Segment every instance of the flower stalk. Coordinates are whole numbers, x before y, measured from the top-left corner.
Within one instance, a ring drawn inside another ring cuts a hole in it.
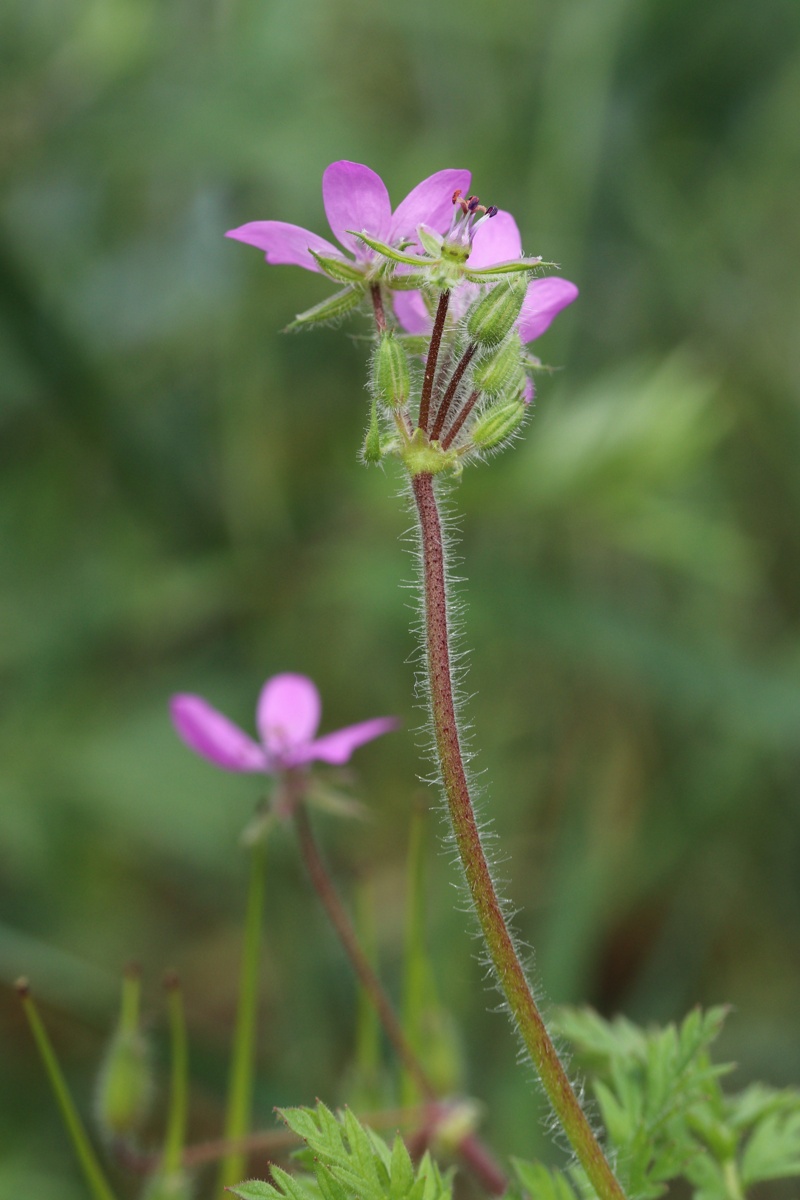
[[[316,841],[307,810],[302,798],[296,796],[292,806],[300,850],[311,882],[321,901],[360,983],[376,1010],[385,1032],[409,1079],[413,1080],[423,1098],[433,1124],[440,1124],[443,1111],[434,1087],[407,1036],[365,952],[328,871]],[[501,1196],[507,1189],[507,1179],[487,1149],[473,1133],[468,1132],[459,1139],[455,1148],[459,1156],[492,1196]]]
[[[624,1200],[624,1194],[585,1115],[538,1010],[499,900],[481,841],[461,751],[453,689],[447,594],[447,566],[440,514],[432,475],[424,472],[412,477],[412,488],[421,537],[426,648],[431,716],[434,728],[436,749],[453,832],[469,890],[497,979],[508,1004],[511,1015],[559,1121],[600,1200]]]
[[[58,1106],[90,1193],[94,1200],[116,1200],[92,1146],[65,1079],[49,1037],[32,997],[28,981],[24,978],[17,981],[16,989]]]
[[[250,1130],[252,1104],[258,989],[258,973],[263,916],[266,868],[265,830],[250,847],[251,859],[245,922],[244,947],[241,968],[239,993],[223,1140],[232,1145],[219,1166],[218,1192],[242,1180],[246,1168],[246,1153],[238,1147]]]

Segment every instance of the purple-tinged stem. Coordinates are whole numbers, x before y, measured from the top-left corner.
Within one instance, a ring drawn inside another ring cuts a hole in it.
[[[440,437],[443,428],[454,397],[465,372],[476,352],[478,346],[474,343],[470,343],[456,366],[448,386],[442,398],[429,438],[434,441]]]
[[[428,430],[430,403],[439,352],[449,304],[450,294],[449,290],[443,290],[440,295],[430,340],[425,369],[421,394],[418,426],[427,435]]]
[[[480,393],[475,389],[471,394],[456,417],[447,433],[441,443],[441,448],[446,451],[451,445],[463,426],[467,418],[472,411],[479,397]]]
[[[381,289],[379,284],[372,284],[370,289],[376,325],[379,335],[387,330],[387,325]]]
[[[555,1112],[581,1164],[601,1200],[624,1200],[624,1194],[582,1109],[539,1012],[502,910],[481,842],[461,752],[452,682],[447,595],[447,570],[442,528],[432,474],[420,473],[411,482],[419,521],[422,551],[426,642],[430,703],[439,763],[455,840],[484,940],[514,1023],[521,1036]]]
[[[423,1096],[430,1101],[437,1095],[433,1086],[406,1037],[399,1020],[362,947],[350,918],[329,875],[316,841],[305,805],[299,801],[294,809],[295,823],[301,854],[311,882],[335,930],[360,982],[376,1009],[388,1038],[407,1072],[413,1077]]]
[[[358,936],[329,874],[316,841],[306,807],[298,798],[294,805],[294,815],[300,850],[311,882],[325,909],[359,981],[375,1007],[387,1036],[405,1069],[414,1080],[429,1106],[436,1107],[437,1093],[408,1039],[386,993],[361,946]],[[491,1195],[501,1196],[507,1188],[507,1180],[488,1150],[474,1134],[468,1134],[459,1141],[457,1149],[459,1155]]]

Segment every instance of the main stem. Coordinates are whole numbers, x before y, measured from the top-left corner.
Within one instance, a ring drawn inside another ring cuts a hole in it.
[[[420,473],[411,480],[419,522],[422,547],[426,644],[431,709],[438,757],[454,836],[482,933],[510,1012],[557,1116],[581,1164],[601,1200],[624,1200],[624,1194],[582,1109],[539,1012],[499,901],[482,845],[469,790],[458,734],[452,679],[447,598],[447,568],[440,516],[431,473]]]

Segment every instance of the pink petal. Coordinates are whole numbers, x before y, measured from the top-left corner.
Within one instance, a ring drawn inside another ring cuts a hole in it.
[[[530,342],[545,332],[557,314],[578,296],[580,290],[572,283],[559,277],[546,277],[533,280],[529,285],[517,324],[517,328],[524,343]]]
[[[387,241],[391,222],[391,208],[388,192],[381,178],[367,166],[345,160],[331,163],[324,172],[322,186],[324,207],[331,229],[339,241],[361,259],[372,257],[372,252],[346,230],[364,231],[378,239]]]
[[[264,771],[268,769],[267,759],[263,749],[237,726],[198,695],[180,694],[173,697],[170,702],[170,712],[175,729],[182,740],[194,751],[223,769],[244,772]]]
[[[398,206],[392,217],[389,241],[393,243],[401,238],[414,237],[417,226],[422,223],[427,224],[440,233],[444,233],[450,226],[453,210],[453,193],[458,189],[466,193],[469,189],[471,178],[470,171],[456,169],[445,169],[430,176],[415,187]]]
[[[324,736],[312,742],[301,751],[302,758],[293,757],[292,766],[314,759],[337,765],[347,762],[356,748],[398,727],[399,723],[396,718],[384,717],[369,720],[347,727]]]
[[[271,264],[290,264],[319,272],[320,268],[310,253],[309,248],[325,256],[343,257],[340,250],[325,239],[299,226],[279,221],[255,221],[227,232],[225,236],[253,245],[265,252],[267,262]]]
[[[269,679],[261,691],[257,707],[256,724],[268,754],[284,764],[294,757],[295,750],[304,750],[313,737],[318,727],[321,713],[321,702],[317,688],[307,676],[291,673],[283,673]]]
[[[535,390],[533,381],[530,376],[526,375],[522,398],[524,404],[528,406],[532,403],[535,395]]]
[[[413,334],[429,334],[432,327],[432,321],[420,291],[394,291],[392,297],[394,311],[398,321],[407,332]]]
[[[474,234],[473,246],[468,261],[469,267],[482,268],[517,259],[522,255],[521,239],[517,225],[512,215],[505,211],[499,211],[495,216],[484,220]]]

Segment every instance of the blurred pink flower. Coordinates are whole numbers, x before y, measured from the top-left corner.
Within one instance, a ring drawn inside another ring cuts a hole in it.
[[[179,736],[194,751],[219,767],[231,771],[276,773],[317,760],[333,764],[348,762],[355,748],[396,728],[400,722],[390,717],[373,718],[315,739],[321,713],[320,695],[312,680],[300,674],[284,673],[268,679],[261,692],[256,709],[256,724],[261,741],[255,740],[199,696],[188,694],[175,695],[170,702],[171,719]]]
[[[523,343],[531,342],[543,334],[560,311],[578,296],[578,288],[572,283],[555,275],[532,279],[529,284],[516,327]],[[483,268],[517,260],[522,257],[521,237],[515,221],[509,212],[498,211],[493,219],[485,221],[476,229],[468,262],[471,268]],[[433,321],[419,291],[398,291],[393,294],[394,311],[405,331],[414,334],[429,334]],[[479,285],[464,280],[452,293],[449,310],[458,321],[480,293]]]
[[[381,178],[367,166],[341,159],[329,165],[323,174],[322,187],[324,208],[332,231],[343,247],[352,254],[359,266],[368,267],[376,253],[347,230],[363,231],[375,238],[393,245],[408,239],[416,240],[416,228],[423,223],[440,232],[446,230],[451,222],[453,193],[458,189],[468,190],[471,172],[457,169],[445,169],[426,178],[411,191],[393,212],[387,190]],[[296,265],[317,272],[322,271],[311,251],[323,256],[350,261],[339,248],[320,236],[301,227],[281,221],[268,220],[251,222],[228,232],[227,236],[255,246],[264,251],[267,263]]]

